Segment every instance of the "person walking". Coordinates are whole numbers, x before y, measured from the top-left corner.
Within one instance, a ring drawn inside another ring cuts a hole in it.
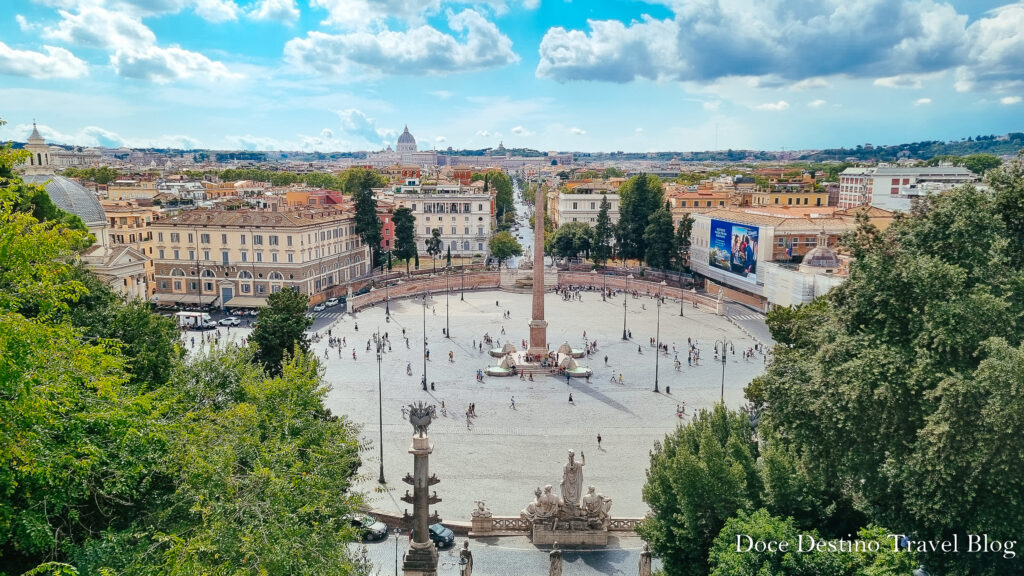
[[[516,409],[515,405],[515,401],[514,396],[512,396],[510,402],[510,408],[515,409]]]
[[[603,449],[601,447],[602,438],[600,433],[598,433],[597,436],[597,442],[599,450]]]
[[[574,401],[572,393],[570,391],[569,395],[569,399],[568,400],[570,404],[574,404]]]

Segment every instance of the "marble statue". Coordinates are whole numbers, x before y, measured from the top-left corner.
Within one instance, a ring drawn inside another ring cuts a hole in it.
[[[598,494],[594,486],[590,484],[587,495],[583,497],[582,508],[588,517],[597,519],[603,527],[607,528],[610,517],[609,513],[611,505],[611,499]]]
[[[462,568],[461,576],[472,576],[473,566],[473,560],[472,553],[469,549],[469,542],[468,540],[464,542],[463,548],[460,552],[460,564]],[[648,574],[649,576],[649,569]]]
[[[582,469],[585,464],[585,456],[581,451],[581,461],[576,463],[574,450],[568,450],[568,462],[563,469],[563,478],[561,482],[561,487],[562,499],[566,507],[574,509],[579,507],[583,484],[583,476]]]
[[[488,518],[492,517],[492,513],[486,506],[486,502],[482,500],[476,502],[477,506],[478,507],[471,512],[471,516],[475,518]],[[539,495],[539,487],[537,492]]]
[[[644,543],[643,549],[640,555],[638,565],[638,576],[651,576],[651,557],[652,555],[649,549],[649,544]]]
[[[552,492],[553,488],[552,485],[546,485],[540,500],[540,505],[538,517],[544,518],[553,516],[558,513],[561,503],[558,497]]]
[[[562,576],[562,552],[558,548],[558,543],[554,542],[552,549],[549,555],[550,568],[549,569],[549,576]]]
[[[528,504],[521,512],[521,517],[531,520],[531,521],[537,517],[540,512],[542,506],[541,502],[542,498],[542,491],[540,487],[537,487],[535,491],[535,497],[534,501]]]
[[[428,406],[421,401],[416,404],[409,404],[409,422],[414,426],[414,434],[418,433],[421,437],[425,437],[432,419],[435,415],[435,406],[432,405]]]

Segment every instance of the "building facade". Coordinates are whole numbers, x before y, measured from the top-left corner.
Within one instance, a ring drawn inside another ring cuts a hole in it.
[[[839,208],[844,209],[872,203],[874,197],[878,195],[897,195],[910,186],[919,186],[926,183],[936,183],[954,186],[977,182],[979,177],[964,167],[945,166],[931,167],[910,167],[881,166],[870,168],[847,168],[840,175]]]
[[[613,225],[618,222],[620,199],[616,187],[602,183],[593,183],[576,186],[570,190],[556,190],[549,192],[547,206],[548,215],[556,227],[573,222],[581,222],[595,227],[603,198],[607,198],[609,205],[609,219]]]
[[[155,301],[159,304],[195,304],[225,307],[265,305],[267,295],[284,289],[295,289],[310,296],[311,304],[345,294],[350,283],[369,272],[369,251],[355,233],[354,214],[350,211],[331,208],[303,209],[281,211],[231,210],[198,210],[186,212],[152,223],[154,250]]]
[[[488,251],[488,241],[495,227],[494,193],[472,186],[463,186],[457,183],[437,184],[419,184],[413,179],[395,188],[393,198],[395,207],[408,207],[415,217],[415,237],[420,254],[426,254],[426,240],[431,237],[433,229],[440,229],[443,253],[450,249],[452,254],[460,256],[486,255]]]

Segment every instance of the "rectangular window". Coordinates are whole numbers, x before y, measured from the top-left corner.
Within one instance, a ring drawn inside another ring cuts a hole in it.
[[[202,233],[204,234],[200,234],[200,242],[203,244],[209,244],[210,242],[210,235],[206,233]]]
[[[228,265],[229,263],[229,252],[227,251],[222,251],[221,256],[222,254],[222,264],[224,265]]]
[[[573,202],[572,208],[574,209],[574,210],[578,208],[577,203],[578,202]]]
[[[194,242],[193,235],[192,233],[188,233],[187,238],[187,242],[190,243],[190,244]]]
[[[595,209],[596,205],[595,201],[590,203],[590,208],[591,210]]]
[[[180,258],[180,254],[179,250],[175,249],[173,252],[174,261],[175,260],[179,260]]]
[[[712,202],[711,201],[707,201],[706,204],[707,207],[711,207],[712,206]]]
[[[188,252],[188,256],[189,260],[194,260],[196,259],[194,250],[189,250]]]
[[[262,245],[263,243],[263,239],[262,235],[256,234],[254,234],[252,238],[252,244],[255,245]]]
[[[263,260],[263,255],[262,251],[257,251],[255,254],[257,263],[258,262],[262,262]]]
[[[464,229],[464,234],[469,235],[470,233],[470,229],[467,225]]]
[[[787,203],[788,205],[792,205],[792,199],[791,197],[786,200],[788,201]]]
[[[268,236],[268,241],[269,245],[273,246],[277,246],[279,244],[278,239],[280,238],[276,235],[272,235]]]
[[[170,235],[170,239],[172,243],[178,243],[180,240],[180,234],[176,232],[172,232]]]
[[[158,258],[161,259],[165,259],[165,253],[164,249],[159,249],[158,252]]]
[[[290,236],[285,237],[287,238],[286,243],[287,246],[292,246],[292,236],[288,235]]]
[[[240,237],[240,244],[242,245],[246,245],[246,238],[245,234],[242,234]]]
[[[682,202],[681,200],[681,207],[686,207],[687,203],[684,199]]]
[[[163,242],[163,232],[158,232],[157,237],[158,235],[158,240],[159,242]]]
[[[222,244],[226,244],[228,243],[228,239],[227,234],[221,234],[221,238]]]
[[[261,293],[259,294],[265,293],[265,285],[263,284],[258,284],[256,285],[257,291],[257,293]]]
[[[168,287],[168,282],[166,281],[161,281],[159,284],[161,290],[166,290]]]
[[[244,251],[242,251],[241,254],[241,261],[243,262],[247,262],[247,255],[248,253]]]
[[[208,250],[203,250],[203,260],[208,261],[210,260],[210,251]]]
[[[174,290],[180,291],[182,288],[182,282],[180,281],[174,281]]]
[[[287,259],[288,263],[293,263],[293,255],[294,254],[290,253],[288,254],[287,255]]]
[[[194,281],[190,281],[189,284],[189,290],[197,290],[198,288],[198,283]]]
[[[203,289],[206,291],[212,291],[213,289],[213,283],[208,281],[203,283],[204,287]]]
[[[249,293],[251,289],[250,284],[241,284],[241,292],[244,293]]]
[[[478,227],[478,231],[477,233],[478,235],[482,235],[484,234],[484,230],[483,227]]]
[[[456,226],[452,226],[451,229],[451,234],[455,235],[456,233],[457,235],[457,228]]]
[[[277,261],[278,263],[278,255],[276,252],[273,252],[272,254],[271,252],[272,262],[276,263]]]

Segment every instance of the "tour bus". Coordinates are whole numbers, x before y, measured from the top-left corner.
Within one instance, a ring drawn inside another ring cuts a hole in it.
[[[175,314],[179,328],[202,330],[216,327],[216,323],[207,312],[179,312]]]

